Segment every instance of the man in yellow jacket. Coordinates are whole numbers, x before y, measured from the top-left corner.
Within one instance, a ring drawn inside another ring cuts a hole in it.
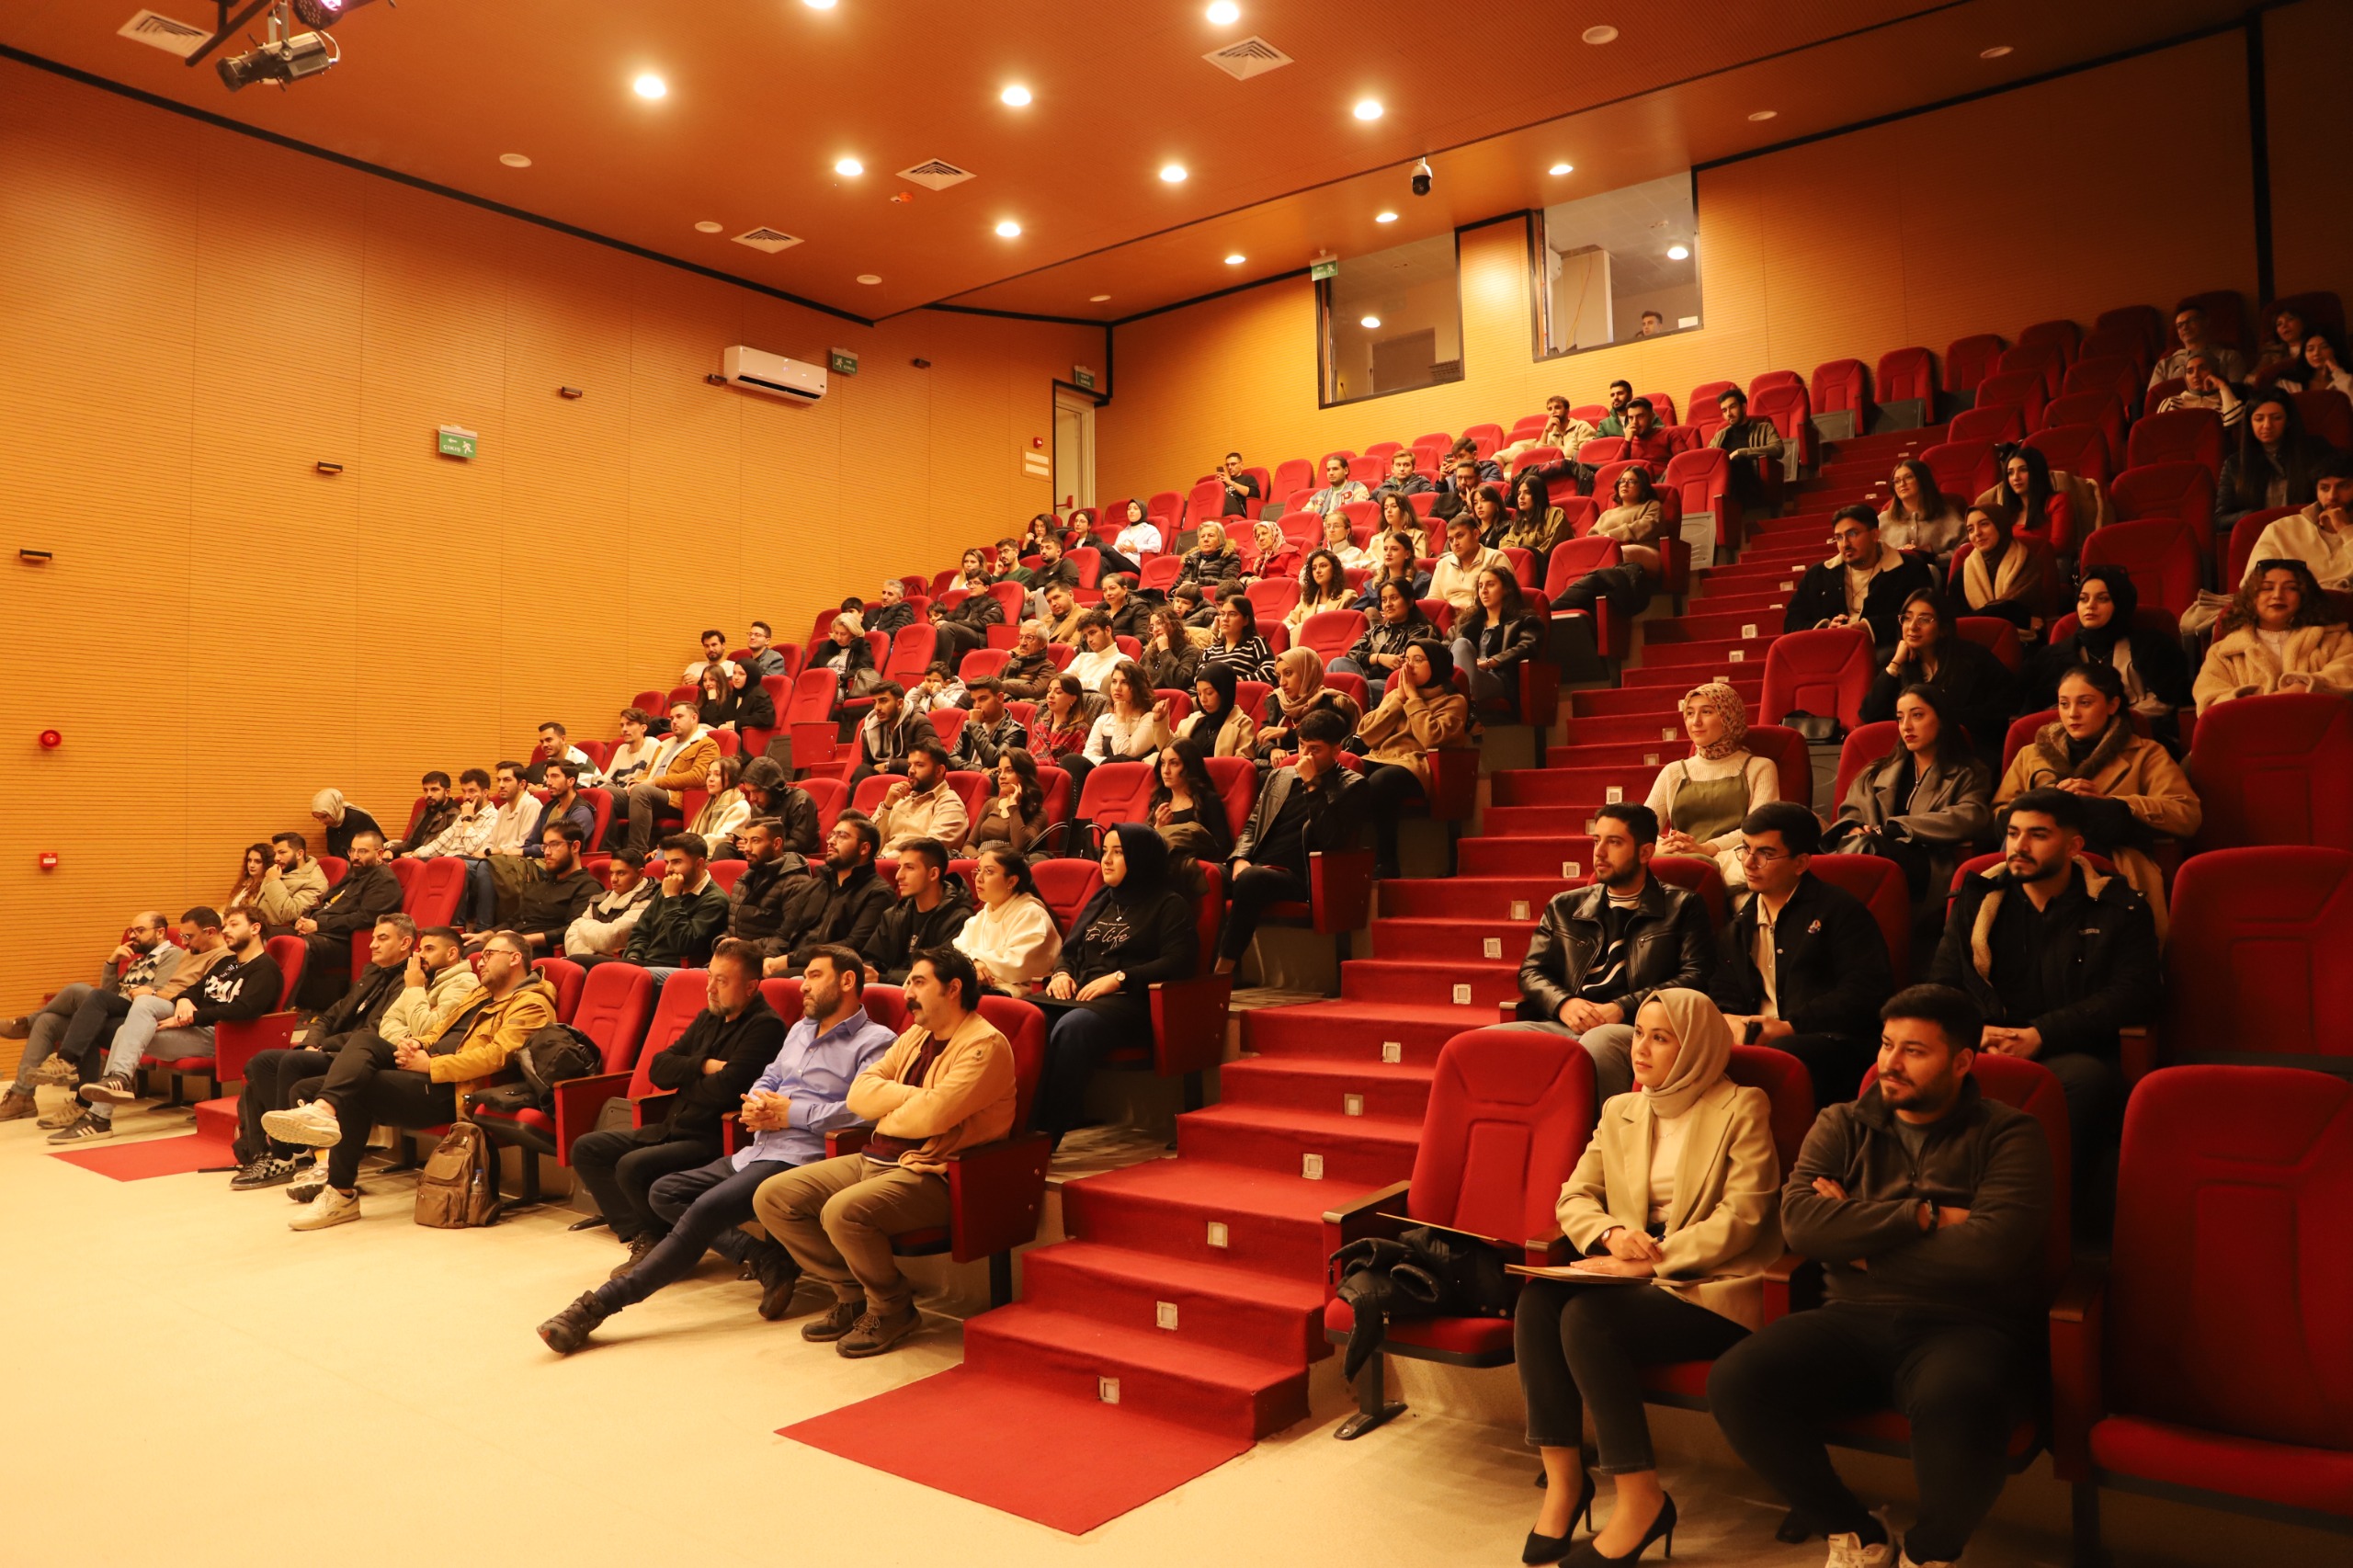
[[[961,1150],[1004,1139],[1011,1131],[1016,1105],[1016,1073],[1010,1042],[978,1013],[979,980],[970,960],[952,947],[918,949],[904,990],[912,1026],[851,1084],[847,1108],[875,1126],[863,1150],[771,1176],[755,1194],[754,1210],[772,1238],[785,1245],[806,1276],[832,1286],[837,1302],[824,1316],[803,1326],[804,1339],[835,1343],[838,1353],[850,1358],[880,1354],[920,1324],[911,1285],[895,1265],[892,1237],[912,1230],[941,1226],[950,1219],[945,1161]]]
[[[532,971],[529,946],[516,932],[499,931],[491,937],[479,957],[482,987],[452,1012],[436,1017],[414,1037],[394,1046],[375,1031],[357,1031],[341,1048],[324,1076],[296,1085],[290,1108],[265,1114],[263,1132],[279,1142],[330,1150],[325,1187],[289,1221],[296,1231],[318,1230],[360,1218],[356,1175],[371,1125],[419,1130],[457,1119],[468,1093],[503,1072],[509,1057],[541,1028],[557,1021],[554,987]]]

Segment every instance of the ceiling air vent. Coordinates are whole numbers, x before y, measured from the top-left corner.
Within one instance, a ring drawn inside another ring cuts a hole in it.
[[[931,159],[897,172],[899,177],[935,191],[939,191],[974,177],[972,173],[942,160]]]
[[[210,32],[142,8],[118,30],[119,35],[164,50],[185,59],[213,36]]]
[[[767,226],[760,226],[733,237],[734,242],[772,254],[778,253],[802,243],[800,237],[791,235]]]
[[[1293,59],[1260,37],[1253,36],[1205,54],[1203,58],[1238,81],[1244,81],[1292,63]]]

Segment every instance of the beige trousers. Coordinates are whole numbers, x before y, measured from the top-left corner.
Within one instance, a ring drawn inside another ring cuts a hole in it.
[[[896,1266],[891,1238],[905,1232],[946,1224],[949,1215],[949,1188],[943,1176],[873,1164],[859,1153],[818,1162],[769,1178],[759,1187],[754,1198],[755,1213],[770,1236],[783,1244],[806,1274],[833,1287],[838,1301],[855,1301],[862,1293],[870,1311],[895,1317],[909,1308],[914,1289]]]

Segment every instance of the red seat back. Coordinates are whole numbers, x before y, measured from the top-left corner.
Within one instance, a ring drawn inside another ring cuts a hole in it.
[[[1597,1111],[1591,1057],[1574,1041],[1543,1032],[1491,1026],[1456,1035],[1441,1049],[1434,1074],[1405,1204],[1412,1218],[1485,1235],[1516,1246],[1552,1230],[1558,1197],[1590,1138]]]
[[[1697,424],[1704,422],[1720,423],[1717,401],[1724,392],[1735,389],[1738,383],[1729,381],[1711,381],[1698,384],[1692,389],[1685,407],[1692,423]],[[1675,424],[1672,415],[1654,410],[1661,424]]]
[[[1807,743],[1797,731],[1777,723],[1752,723],[1744,741],[1751,755],[1770,758],[1777,767],[1779,798],[1812,808],[1813,801],[1812,767]]]
[[[2211,850],[2183,860],[2169,893],[2173,951],[2195,955],[2194,961],[2171,965],[2165,1017],[2168,1040],[2181,1052],[2205,1056],[2247,1053],[2262,1058],[2316,1056],[2353,1059],[2353,968],[2341,960],[2353,948],[2353,851],[2316,846],[2264,846]]]
[[[2076,411],[2091,416],[2083,422],[2051,424],[2051,411],[2046,411],[2046,426],[2027,436],[2024,444],[2043,454],[2050,469],[2088,478],[2107,486],[2114,471],[2112,457],[2116,446],[2109,426],[2111,421],[2119,433],[2122,426],[2121,413],[2111,397],[2101,392],[2079,399],[2063,398],[2052,405],[2052,411],[2075,401],[2093,405]]]
[[[414,917],[413,905],[415,896],[422,885],[424,869],[431,862],[407,858],[396,858],[384,862],[402,889],[402,910]]]
[[[2120,307],[2102,312],[2095,322],[2095,338],[2114,333],[2120,338],[2128,335],[2139,344],[2143,354],[2152,362],[2164,343],[2167,330],[2166,318],[2153,306],[2141,304]]]
[[[1503,429],[1499,424],[1488,423],[1467,426],[1461,437],[1473,441],[1477,457],[1483,460],[1491,458],[1495,450],[1505,444]]]
[[[1815,367],[1809,382],[1816,414],[1853,411],[1857,415],[1857,432],[1860,435],[1868,419],[1869,390],[1866,368],[1859,359],[1849,358],[1828,361]]]
[[[290,1005],[301,980],[308,949],[305,942],[301,936],[285,935],[267,938],[265,945],[267,953],[280,970],[282,981],[281,992],[273,1010],[282,1010]]]
[[[1834,799],[1828,803],[1834,817],[1838,807],[1842,806],[1855,779],[1871,765],[1890,753],[1901,743],[1898,723],[1891,720],[1862,724],[1850,730],[1843,742],[1834,786]]]
[[[1046,1048],[1047,1027],[1043,1013],[1035,1004],[1007,996],[990,994],[981,996],[978,1010],[983,1017],[1006,1038],[1013,1054],[1016,1077],[1016,1106],[1012,1127],[1015,1136],[1027,1131],[1035,1094],[1041,1078]]]
[[[635,1062],[638,1045],[644,1033],[654,1001],[654,989],[649,972],[631,963],[605,963],[587,972],[571,1023],[597,1043],[603,1056],[603,1071],[612,1073],[629,1070]]]
[[[1305,459],[1282,460],[1275,468],[1272,485],[1267,496],[1270,503],[1277,502],[1297,491],[1314,489],[1320,483],[1320,477],[1314,467]]]
[[[801,1003],[802,982],[797,975],[764,978],[759,983],[760,994],[771,1008],[786,1020],[788,1029],[802,1017]]]
[[[1076,812],[1078,820],[1107,828],[1120,823],[1146,821],[1149,801],[1154,783],[1153,765],[1145,762],[1122,760],[1098,764],[1086,774]]]
[[[2302,508],[2280,507],[2265,509],[2244,516],[2234,524],[2228,542],[2225,565],[2220,580],[2224,591],[2234,591],[2245,576],[2254,549],[2265,528],[2280,517],[2293,515]]]
[[[1253,607],[1257,621],[1263,623],[1281,621],[1298,603],[1301,592],[1298,578],[1287,575],[1261,578],[1247,585],[1245,595]]]
[[[799,787],[810,795],[816,809],[821,836],[830,832],[834,824],[848,802],[848,789],[839,777],[813,776],[799,781]]]
[[[1256,763],[1247,756],[1211,756],[1204,761],[1223,805],[1232,838],[1238,841],[1255,807],[1258,790],[1258,777]]]
[[[1976,406],[1982,408],[2010,406],[2018,408],[2027,428],[2040,424],[2043,408],[2052,394],[2046,375],[2040,369],[2029,369],[1989,374],[1977,387]]]
[[[831,717],[840,690],[840,682],[835,672],[829,668],[813,667],[804,670],[794,679],[789,701],[779,714],[780,725],[788,730],[797,723],[820,723]]]
[[[2070,368],[2061,385],[2062,396],[2073,396],[2089,392],[2104,392],[2115,397],[2121,407],[2131,407],[2145,385],[2146,372],[2143,360],[2131,356],[2118,354],[2085,357]]]
[[[1904,871],[1895,862],[1879,856],[1831,853],[1813,856],[1809,868],[1813,874],[1856,897],[1869,908],[1880,927],[1897,987],[1909,983],[1912,911],[1909,886]]]
[[[2213,525],[2215,474],[2203,464],[2192,461],[2166,461],[2129,468],[2116,478],[2110,494],[2112,511],[2119,521],[2164,517],[2177,517],[2190,527],[2194,539],[2210,540]]]
[[[629,1093],[631,1099],[639,1099],[658,1092],[649,1075],[650,1062],[679,1038],[707,1004],[708,971],[699,968],[676,970],[664,983],[636,1061]],[[599,965],[598,971],[620,966]]]
[[[1725,1068],[1725,1076],[1739,1085],[1761,1089],[1771,1102],[1770,1123],[1780,1176],[1785,1180],[1817,1116],[1811,1076],[1800,1059],[1776,1048],[1733,1045]]]
[[[1880,358],[1875,373],[1876,398],[1879,402],[1918,401],[1927,405],[1929,417],[1933,419],[1938,379],[1934,358],[1927,347],[1912,347],[1890,350]]]
[[[1566,588],[1586,574],[1620,563],[1621,557],[1620,543],[1610,537],[1588,533],[1563,541],[1549,555],[1544,590],[1549,599],[1557,600]]]
[[[1387,476],[1388,465],[1385,460],[1365,455],[1360,455],[1349,460],[1347,466],[1348,477],[1370,486],[1378,485]]]
[[[1367,619],[1362,612],[1350,608],[1323,610],[1311,615],[1302,623],[1300,644],[1316,653],[1325,665],[1345,653],[1364,632]]]
[[[585,971],[576,963],[559,956],[534,960],[532,969],[549,980],[556,990],[556,1011],[559,1021],[571,1025],[574,1018],[586,976]]]
[[[1053,916],[1058,929],[1068,931],[1071,922],[1101,885],[1100,865],[1094,860],[1078,858],[1049,858],[1034,862],[1031,869],[1041,898]]]
[[[1954,392],[1974,392],[1992,372],[2005,345],[1998,335],[1987,334],[1965,336],[1949,344],[1945,356],[1943,381],[1946,388]]]
[[[1729,920],[1729,894],[1719,866],[1712,856],[1699,855],[1686,856],[1658,855],[1651,862],[1651,869],[1660,881],[1696,894],[1707,910],[1711,928],[1721,933]]]
[[[2014,624],[1997,617],[1961,616],[1955,622],[1957,634],[1992,653],[2013,676],[2024,671],[2026,661],[2022,643]]]
[[[1225,492],[1223,484],[1216,477],[1208,477],[1195,483],[1188,494],[1185,506],[1185,523],[1188,528],[1198,528],[1203,521],[1219,520],[1222,515]]]
[[[2196,462],[2219,474],[2226,440],[2220,414],[2207,409],[2178,409],[2147,414],[2132,426],[2127,443],[2127,466],[2139,467],[2158,463]]]
[[[1981,405],[1956,415],[1949,424],[1947,433],[1949,442],[1959,443],[2018,441],[2024,438],[2027,429],[2021,408],[2016,404]]]
[[[404,900],[404,909],[422,930],[453,924],[465,885],[467,861],[454,857],[439,857],[425,862],[414,900]]]
[[[2046,347],[2057,350],[2064,361],[2072,362],[2077,354],[2083,336],[2082,329],[2073,320],[2052,320],[2035,324],[2020,331],[2018,341],[2018,350]]]
[[[2353,400],[2334,388],[2315,388],[2293,394],[2293,403],[2306,429],[2340,452],[2353,449]]]
[[[1768,648],[1758,714],[1771,722],[1797,711],[1836,716],[1840,723],[1850,728],[1859,723],[1861,705],[1874,673],[1872,641],[1867,631],[1846,628],[1800,631],[1776,638]]]
[[[2067,356],[2053,346],[2028,346],[2022,344],[2004,353],[1996,362],[1996,372],[2005,376],[2021,373],[2033,373],[2040,375],[2044,397],[2057,395],[2067,368]]]
[[[2342,697],[2306,693],[2280,693],[2221,702],[2200,717],[2187,768],[2201,803],[2203,821],[2196,841],[2200,849],[2266,845],[2314,845],[2353,850],[2353,707]]]
[[[1992,442],[1983,440],[1961,442],[1948,442],[1927,448],[1918,454],[1920,460],[1928,466],[1942,494],[1957,498],[1964,506],[1996,483],[1998,472]]]
[[[2185,522],[2168,516],[2110,524],[2093,532],[2082,544],[2080,556],[2082,566],[2110,565],[2122,567],[2131,578],[2143,604],[2165,608],[2177,617],[2194,602],[2200,584],[2200,557],[2197,540]]]

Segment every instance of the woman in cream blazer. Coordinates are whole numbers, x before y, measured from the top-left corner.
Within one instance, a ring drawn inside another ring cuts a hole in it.
[[[1607,1527],[1578,1549],[1578,1560],[1628,1561],[1674,1527],[1675,1506],[1657,1481],[1637,1367],[1654,1362],[1712,1359],[1761,1324],[1761,1274],[1782,1250],[1778,1218],[1779,1171],[1767,1095],[1724,1077],[1733,1044],[1730,1028],[1709,997],[1689,989],[1658,990],[1638,1013],[1631,1058],[1637,1089],[1605,1102],[1595,1131],[1556,1207],[1561,1228],[1581,1267],[1611,1278],[1595,1284],[1531,1279],[1519,1296],[1516,1316],[1517,1361],[1528,1404],[1529,1441],[1540,1449],[1548,1492],[1523,1560],[1548,1562],[1568,1554],[1570,1528],[1580,1512],[1589,1517],[1596,1473],[1614,1477],[1618,1498]],[[1597,1436],[1598,1463],[1580,1476],[1583,1414],[1590,1406]]]

